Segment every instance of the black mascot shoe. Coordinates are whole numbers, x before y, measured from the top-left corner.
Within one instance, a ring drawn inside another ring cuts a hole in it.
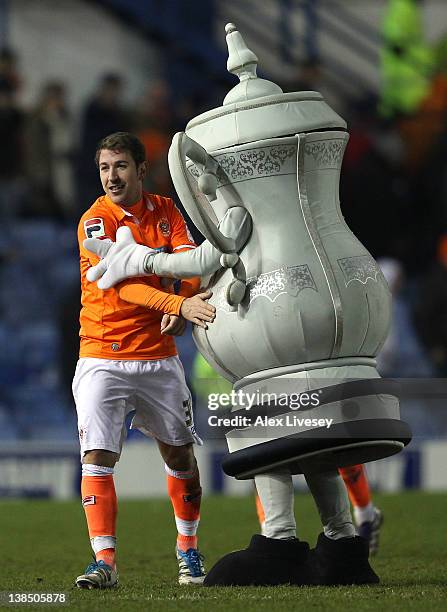
[[[326,585],[350,585],[375,584],[379,583],[379,578],[371,567],[368,560],[369,552],[368,541],[361,537],[343,538],[336,540],[329,539],[322,532],[318,538],[317,547],[311,551],[312,565],[315,584]]]
[[[285,584],[300,585],[313,584],[309,562],[309,545],[296,539],[282,540],[269,538],[259,535],[253,535],[249,546],[245,549],[227,554],[216,563],[207,574],[204,582],[204,586],[269,586]]]

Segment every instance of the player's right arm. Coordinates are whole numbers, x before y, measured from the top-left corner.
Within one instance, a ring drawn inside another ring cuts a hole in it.
[[[158,253],[153,249],[135,243],[129,228],[123,227],[117,233],[116,242],[111,245],[103,245],[97,240],[91,239],[84,242],[85,247],[103,258],[88,274],[88,280],[95,281],[100,289],[106,289],[111,287],[126,278],[154,274],[161,277],[184,278],[190,278],[196,276],[207,276],[215,272],[222,267],[221,260],[222,253],[206,240],[198,248],[173,254]],[[241,250],[248,239],[252,228],[251,218],[249,214],[244,208],[239,206],[228,210],[219,226],[223,234],[229,237],[234,237],[237,253]]]
[[[206,327],[206,322],[212,322],[215,315],[215,308],[205,301],[211,296],[189,298],[162,291],[143,282],[138,279],[127,279],[115,287],[120,298],[125,301],[164,313],[180,316],[202,327]],[[115,239],[118,225],[115,219],[111,216],[107,215],[105,211],[90,209],[82,216],[78,228],[78,237],[81,259],[81,273],[83,283],[90,268],[100,263],[100,255],[91,252],[84,247],[84,240],[91,239],[99,240],[103,249]]]
[[[190,298],[162,291],[138,279],[126,279],[115,287],[120,298],[127,302],[168,314],[181,316],[199,326],[206,328],[206,323],[214,321],[215,313],[215,308],[206,302],[211,293],[205,297],[204,294]],[[107,246],[115,239],[118,228],[118,224],[112,216],[107,215],[106,211],[89,209],[82,217],[78,227],[78,237],[81,259],[81,268],[82,282],[84,283],[90,269],[101,264],[101,249],[107,250]],[[95,239],[99,242],[100,251],[97,255],[84,247],[84,240]],[[136,245],[138,249],[148,249],[142,245]],[[130,234],[131,230],[126,228]]]
[[[206,323],[214,321],[215,315],[215,308],[206,301],[213,295],[210,291],[198,294],[189,298],[161,291],[149,285],[137,280],[130,280],[116,287],[119,293],[120,298],[128,302],[165,313],[183,317],[187,320],[201,327],[206,328]]]

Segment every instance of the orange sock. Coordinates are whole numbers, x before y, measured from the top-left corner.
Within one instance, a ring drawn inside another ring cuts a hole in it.
[[[86,516],[89,534],[97,560],[103,559],[107,564],[115,566],[115,543],[117,508],[117,501],[113,478],[112,474],[90,476],[82,475],[81,488],[82,502]]]
[[[362,464],[349,467],[340,468],[339,471],[346,485],[351,503],[355,507],[366,507],[371,501],[371,497],[369,485],[364,467]]]
[[[259,523],[262,529],[263,525],[265,522],[265,513],[260,499],[258,494],[256,492],[255,497],[256,509]]]
[[[197,466],[193,472],[178,471],[172,470],[167,466],[165,466],[167,474],[167,487],[174,511],[176,525],[178,533],[177,540],[177,547],[181,550],[186,552],[189,548],[198,548],[197,531],[200,518],[201,490],[199,474]]]

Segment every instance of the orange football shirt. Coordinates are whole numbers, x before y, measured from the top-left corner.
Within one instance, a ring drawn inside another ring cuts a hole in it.
[[[155,275],[127,280],[113,288],[103,291],[86,279],[86,271],[98,262],[100,258],[85,249],[83,245],[84,238],[114,239],[119,226],[129,227],[136,242],[154,248],[158,248],[170,253],[195,248],[195,244],[183,218],[172,199],[144,192],[142,200],[133,206],[124,209],[113,203],[107,195],[100,196],[81,218],[78,228],[78,237],[80,253],[81,286],[82,290],[80,320],[80,357],[92,357],[119,360],[147,360],[165,358],[177,354],[174,337],[160,334],[160,325],[163,313],[179,315],[183,299],[197,292],[200,282],[199,278],[182,281],[179,295],[174,294],[172,288],[162,287],[160,278]]]

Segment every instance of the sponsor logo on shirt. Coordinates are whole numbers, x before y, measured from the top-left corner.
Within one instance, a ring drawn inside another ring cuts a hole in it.
[[[84,221],[84,228],[87,238],[98,238],[106,236],[105,232],[104,221],[102,218],[95,218]]]

